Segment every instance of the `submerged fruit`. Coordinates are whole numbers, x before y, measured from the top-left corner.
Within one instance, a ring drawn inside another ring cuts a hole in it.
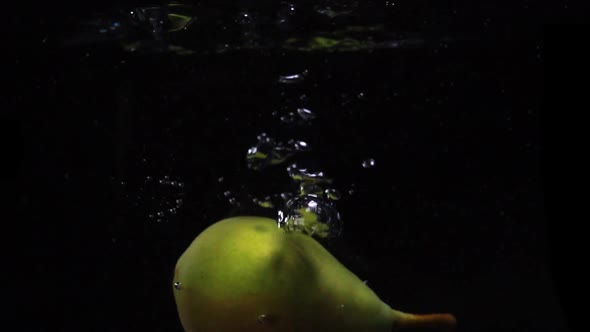
[[[274,220],[260,217],[237,217],[223,220],[209,227],[196,238],[178,260],[173,281],[173,291],[181,322],[186,332],[252,332],[263,331],[286,332],[387,332],[409,327],[454,328],[455,319],[449,314],[413,315],[393,310],[386,304],[366,285],[332,256],[322,245],[309,236],[298,232],[287,233],[278,228]]]

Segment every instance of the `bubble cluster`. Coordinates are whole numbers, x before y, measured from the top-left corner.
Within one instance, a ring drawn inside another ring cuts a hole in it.
[[[333,203],[320,197],[313,195],[301,195],[293,198],[287,201],[284,207],[278,211],[278,226],[288,232],[296,231],[320,238],[331,238],[338,237],[341,232],[342,224],[340,216]]]
[[[181,179],[174,178],[169,175],[158,177],[148,175],[138,179],[130,178],[123,180],[112,177],[111,180],[121,191],[122,197],[129,202],[130,206],[135,208],[140,217],[154,222],[161,223],[169,220],[178,214],[184,204],[185,184]]]
[[[290,140],[286,143],[281,142],[269,137],[265,132],[257,136],[257,142],[255,145],[248,149],[246,157],[248,168],[255,170],[260,170],[268,166],[273,165],[281,164],[298,151],[306,151],[309,149],[309,145],[303,141]]]
[[[184,205],[184,191],[185,183],[179,179],[172,178],[167,175],[159,179],[150,176],[146,176],[143,184],[139,189],[140,193],[137,197],[138,201],[136,205],[141,205],[148,209],[147,219],[160,223],[164,222],[177,215],[179,211]]]
[[[282,193],[281,197],[286,201],[278,212],[278,226],[286,231],[300,231],[311,236],[322,238],[332,238],[340,235],[342,228],[342,222],[339,214],[334,204],[341,196],[339,192],[333,188],[324,188],[332,183],[332,179],[326,176],[323,171],[314,171],[300,167],[296,164],[291,164],[286,170],[292,180],[298,184],[298,194],[292,194]]]
[[[301,167],[295,162],[286,167],[288,178],[293,185],[293,190],[261,198],[255,198],[251,197],[252,203],[256,206],[268,209],[276,209],[278,226],[287,232],[302,232],[310,236],[321,238],[331,238],[339,236],[342,230],[342,221],[334,203],[341,198],[340,192],[331,187],[333,180],[320,170]],[[257,135],[257,142],[249,148],[246,154],[247,168],[259,171],[269,166],[281,164],[290,159],[295,158],[303,152],[312,150],[309,143],[304,140],[289,139],[285,142],[268,136],[265,132]],[[280,119],[280,123],[292,126],[311,126],[317,118],[317,114],[309,106],[310,100],[307,94],[298,90],[291,93],[284,91],[279,94],[284,98],[289,95],[299,96],[293,99],[286,99],[286,104],[282,105],[279,110],[272,112],[273,116]],[[301,73],[279,76],[278,82],[285,85],[290,85],[301,83],[310,73],[306,70]],[[234,196],[228,192],[224,196],[231,202]],[[290,11],[292,7],[286,5],[285,10]],[[364,94],[357,97],[363,98]]]
[[[316,114],[311,110],[307,108],[300,107],[289,111],[287,107],[281,111],[276,111],[271,114],[274,116],[279,117],[280,121],[285,124],[292,124],[301,126],[306,125],[311,125],[312,121],[316,119]]]
[[[231,191],[229,190],[223,192],[223,195],[226,200],[230,205],[235,206],[240,206],[240,204],[237,198],[237,195]]]

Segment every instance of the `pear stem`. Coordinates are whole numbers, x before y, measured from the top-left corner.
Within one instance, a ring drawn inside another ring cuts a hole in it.
[[[393,310],[393,318],[394,322],[392,332],[407,329],[429,329],[448,332],[454,330],[456,326],[456,318],[451,314],[445,313],[423,314],[414,314],[406,313],[395,310]]]

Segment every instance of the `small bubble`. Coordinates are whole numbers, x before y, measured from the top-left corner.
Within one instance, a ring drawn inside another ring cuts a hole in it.
[[[232,197],[230,198],[229,198],[228,202],[232,205],[237,205],[235,206],[239,205],[239,204],[236,198]]]
[[[314,6],[317,13],[333,18],[340,16],[347,16],[353,13],[357,9],[359,5],[359,1],[332,1],[329,0],[325,1],[320,1],[318,5]]]
[[[152,181],[154,179],[150,176],[146,176],[145,181],[146,179],[146,182]]]
[[[280,196],[284,201],[285,199],[285,201],[290,199],[291,197],[292,199],[293,193],[285,192],[283,193],[281,193]]]
[[[335,189],[330,188],[325,190],[325,194],[328,199],[333,200],[338,200],[341,198],[341,194]]]
[[[287,171],[290,177],[294,180],[300,182],[328,183],[330,183],[333,181],[330,179],[325,177],[322,171],[315,172],[309,171],[304,168],[300,168],[295,164],[293,164],[287,167]]]
[[[219,177],[218,179],[218,183],[219,181],[220,183],[224,181],[224,177]]]
[[[163,217],[164,215],[164,213],[160,211],[155,214],[159,217]]]
[[[252,15],[246,11],[245,11],[238,13],[238,18],[236,19],[236,23],[246,25],[244,24],[248,24],[252,22]]]
[[[177,290],[181,290],[181,283],[179,282],[175,282],[174,285],[175,289]]]
[[[361,92],[357,94],[357,98],[361,100],[365,99],[365,97],[366,97],[364,92]]]
[[[280,119],[281,122],[285,123],[289,124],[287,123],[292,123],[293,121],[294,120],[286,116],[281,116]]]
[[[230,197],[232,195],[231,191],[226,191],[222,194],[226,197]]]
[[[271,200],[270,197],[267,197],[264,199],[263,200],[254,198],[253,201],[256,204],[264,208],[274,208],[274,205]]]
[[[323,191],[323,189],[319,184],[312,182],[302,182],[300,185],[300,194],[303,195],[311,195],[315,197],[317,197],[321,195]]]
[[[311,110],[304,108],[298,108],[297,111],[297,113],[300,117],[302,119],[305,121],[309,121],[315,119],[316,117],[316,116]]]
[[[295,74],[289,75],[279,76],[279,80],[278,78],[279,83],[287,84],[291,84],[298,83],[302,82],[305,77],[306,75],[307,77],[308,72],[309,71],[305,70],[300,74]]]
[[[303,151],[308,150],[308,144],[306,142],[302,141],[296,141],[294,144],[295,149],[299,151]]]
[[[288,24],[290,20],[291,17],[295,15],[296,9],[294,5],[290,3],[285,3],[283,2],[280,9],[278,13],[278,23],[281,24]]]
[[[267,316],[263,314],[258,316],[257,320],[259,324],[265,324],[266,320],[267,320]]]
[[[375,160],[373,158],[369,158],[369,159],[363,161],[362,163],[362,167],[365,168],[371,168],[375,167]]]

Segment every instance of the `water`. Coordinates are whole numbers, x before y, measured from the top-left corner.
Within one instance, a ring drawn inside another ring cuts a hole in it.
[[[31,193],[22,194],[22,205],[39,212],[50,196],[63,203],[51,206],[72,222],[63,227],[53,225],[41,211],[35,217],[45,225],[32,243],[64,242],[64,249],[36,250],[67,260],[54,269],[69,276],[53,280],[60,292],[49,298],[65,297],[69,304],[92,297],[92,304],[67,309],[98,330],[136,330],[181,331],[169,289],[175,260],[198,233],[213,222],[232,215],[253,214],[274,218],[284,231],[298,231],[314,236],[393,307],[418,311],[450,311],[456,313],[464,329],[482,331],[534,330],[541,326],[560,330],[559,311],[551,288],[544,248],[543,203],[540,169],[540,101],[542,60],[537,41],[509,33],[487,13],[439,5],[423,6],[396,1],[318,1],[314,3],[202,3],[190,5],[119,6],[68,18],[67,29],[41,36],[43,50],[35,55],[55,65],[30,69],[30,87],[16,97],[21,106],[38,100],[40,115],[30,116],[23,130],[36,154],[26,154],[24,189],[41,182],[50,194],[36,200]],[[88,330],[88,325],[69,319],[59,330]],[[502,308],[502,323],[497,323],[497,308]],[[19,58],[18,68],[34,57]],[[35,268],[41,273],[50,269],[41,265]]]

